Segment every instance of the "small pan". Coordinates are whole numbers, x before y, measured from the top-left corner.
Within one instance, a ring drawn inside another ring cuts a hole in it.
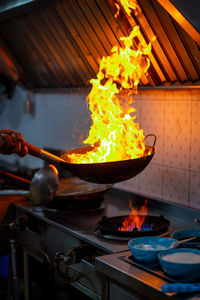
[[[145,137],[154,136],[154,141],[153,146],[145,146],[145,151],[144,156],[134,159],[119,161],[99,163],[95,163],[81,164],[71,163],[37,147],[33,145],[26,143],[30,155],[40,158],[48,162],[68,170],[74,175],[86,181],[96,183],[104,184],[121,182],[129,179],[135,176],[145,169],[146,166],[148,165],[155,153],[155,148],[154,148],[156,141],[156,135],[150,134]],[[65,154],[66,157],[68,153],[86,153],[91,147],[86,147],[82,148],[76,149],[66,153]]]

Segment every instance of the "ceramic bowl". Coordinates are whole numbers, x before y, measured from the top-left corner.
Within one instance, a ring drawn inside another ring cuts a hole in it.
[[[188,248],[175,248],[177,249],[172,249],[161,252],[158,255],[158,259],[161,266],[165,273],[167,273],[169,276],[181,279],[187,279],[185,280],[190,281],[192,280],[200,277],[200,250]]]
[[[196,237],[198,238],[193,241],[190,241],[182,243],[180,246],[180,247],[185,248],[193,248],[200,249],[200,230],[196,229],[188,229],[184,230],[181,230],[177,231],[172,234],[172,237],[178,240],[181,240],[186,239],[192,237]]]
[[[161,252],[166,250],[169,249],[172,243],[178,241],[176,240],[171,238],[161,237],[141,237],[130,240],[128,243],[129,248],[135,260],[143,264],[150,264],[148,265],[158,264],[158,260],[157,255]]]

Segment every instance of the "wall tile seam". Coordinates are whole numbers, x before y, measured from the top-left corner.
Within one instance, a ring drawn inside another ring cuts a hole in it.
[[[191,102],[195,101],[199,102],[200,101],[200,97],[199,95],[199,99],[198,99],[191,97],[191,95],[187,98],[174,97],[170,98],[166,97],[161,98],[157,99],[159,98],[155,98],[152,96],[148,97],[141,95],[141,99],[137,101],[157,101],[155,102],[160,101],[168,101],[172,102],[177,101],[182,102],[193,101]]]
[[[33,90],[32,93],[33,96],[38,97],[36,96],[48,97],[48,95],[55,96],[56,96],[60,95],[64,97],[66,95],[80,95],[84,96],[85,94],[87,95],[91,90],[91,88],[90,87],[86,88],[82,88],[76,87],[78,88],[70,89],[72,88],[60,89],[60,90],[55,88],[53,89],[45,89],[45,88],[39,91],[40,90]]]
[[[161,93],[165,93],[171,95],[173,95],[177,93],[180,94],[190,94],[195,95],[199,93],[200,92],[200,88],[199,86],[193,87],[184,87],[183,89],[183,85],[181,89],[179,88],[166,88],[168,87],[164,88],[157,89],[159,88],[154,87],[150,89],[151,88],[142,89],[139,85],[138,90],[138,94],[145,95],[152,95],[152,94],[156,95],[160,95]]]
[[[166,101],[173,102],[177,101],[180,102],[189,102],[187,101],[191,102],[190,101],[192,102],[197,101],[195,102],[200,102],[200,98],[199,100],[195,99],[191,100],[193,99],[188,99],[182,100],[175,98],[173,100],[167,99],[160,99],[158,100],[153,98],[149,99],[144,98],[139,101],[143,102],[141,101],[145,101],[149,102],[147,101],[162,102]]]
[[[166,202],[177,203],[179,205],[183,205],[184,207],[188,207],[188,205],[182,204],[177,201],[175,201],[171,199],[163,197],[162,195],[159,197],[154,194],[150,192],[145,193],[140,190],[137,190],[139,189],[133,187],[133,189],[131,189],[128,187],[118,186],[117,188],[121,190],[128,190],[128,191],[133,193],[136,192],[137,194],[138,195],[152,199],[158,200],[162,202]]]
[[[167,168],[180,171],[193,172],[197,173],[195,174],[200,174],[200,170],[197,170],[189,168],[188,169],[184,168],[177,167],[170,165],[168,165],[156,162],[157,163],[151,162],[150,163],[150,164],[161,168]]]
[[[165,154],[164,148],[165,150],[165,140],[166,130],[165,126],[166,118],[166,99],[167,93],[165,93],[165,98],[163,110],[163,129],[162,127],[163,132],[162,147],[163,147],[162,150],[162,169],[163,167],[162,172],[162,179],[161,184],[162,182],[161,193],[161,198],[164,199],[165,189],[164,174],[165,176],[164,172],[164,168]]]
[[[135,189],[136,190],[133,190],[130,192],[134,193],[134,191],[138,194],[137,195],[144,197],[146,197],[150,199],[158,200],[159,201],[169,203],[167,202],[171,203],[175,203],[182,206],[187,207],[189,206],[184,204],[183,204],[179,202],[166,198],[164,198],[161,194],[161,197],[157,196],[154,194],[150,194],[149,192],[147,193],[139,191]],[[116,188],[124,190],[122,189],[124,188],[119,187]]]
[[[189,170],[190,174],[192,172],[198,174],[200,174],[200,170],[190,169]]]

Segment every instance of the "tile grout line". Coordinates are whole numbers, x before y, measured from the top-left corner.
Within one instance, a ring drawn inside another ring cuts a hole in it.
[[[192,144],[192,116],[193,118],[192,109],[192,98],[191,96],[190,109],[191,109],[190,114],[190,140],[189,155],[189,178],[188,193],[188,208],[189,206],[191,201],[190,197],[191,185],[191,161],[192,157],[191,159],[192,151],[191,152]]]
[[[166,115],[165,117],[166,109],[166,104],[167,94],[165,93],[164,101],[163,116],[163,132],[162,147],[163,148],[162,155],[162,186],[161,197],[164,198],[164,146],[165,146],[164,144],[166,131],[165,133],[165,121],[166,117],[165,119]]]

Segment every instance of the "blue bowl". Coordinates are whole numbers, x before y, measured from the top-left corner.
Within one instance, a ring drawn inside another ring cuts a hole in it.
[[[170,247],[172,243],[177,241],[177,240],[170,238],[162,237],[158,237],[152,236],[154,237],[142,237],[133,239],[128,242],[128,245],[131,252],[136,261],[140,262],[140,263],[152,265],[154,264],[158,264],[158,260],[157,256],[159,252],[165,251],[170,248]]]
[[[172,237],[178,240],[181,240],[192,237],[196,237],[198,238],[197,242],[196,239],[193,241],[191,241],[185,242],[180,245],[180,247],[185,248],[193,248],[200,249],[200,230],[196,229],[187,229],[185,230],[181,230],[177,231],[172,234]]]
[[[164,271],[165,272],[172,277],[175,277],[181,279],[185,279],[189,281],[190,281],[199,277],[200,277],[200,254],[200,250],[188,248],[175,248],[177,249],[172,249],[161,252],[158,255],[158,259],[161,266]],[[197,254],[199,257],[196,257]],[[192,260],[191,258],[193,258],[193,262]]]

